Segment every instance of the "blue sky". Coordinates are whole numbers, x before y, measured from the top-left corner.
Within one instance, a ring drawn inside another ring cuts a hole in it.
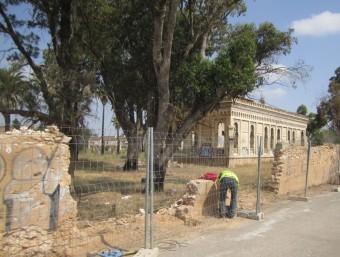
[[[296,89],[280,86],[265,86],[261,88],[261,92],[256,92],[255,96],[263,95],[267,104],[282,109],[293,112],[302,104],[306,106],[309,112],[316,112],[316,108],[321,97],[327,94],[329,79],[333,76],[335,71],[340,65],[340,1],[336,0],[249,0],[245,0],[248,8],[245,16],[233,19],[233,22],[251,22],[258,24],[265,22],[272,22],[279,30],[286,30],[289,28],[294,28],[294,35],[298,40],[298,44],[293,46],[291,54],[280,59],[280,64],[287,66],[291,66],[300,59],[304,60],[306,64],[312,67],[309,79],[303,84],[299,83]]]

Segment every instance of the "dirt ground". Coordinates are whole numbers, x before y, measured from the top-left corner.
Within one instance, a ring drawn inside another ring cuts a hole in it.
[[[82,247],[76,247],[72,249],[71,256],[99,256],[95,253],[109,249],[118,249],[127,253],[132,253],[144,247],[145,220],[145,215],[141,214],[135,215],[127,215],[123,218],[112,218],[105,221],[79,221],[78,228],[86,237],[83,238]],[[221,219],[217,217],[205,217],[201,220],[188,225],[178,218],[174,216],[174,212],[169,208],[163,208],[153,215],[154,225],[154,238],[153,246],[162,250],[185,246],[186,240],[222,229],[229,229],[241,225],[246,219],[239,217],[232,219]],[[287,195],[283,196],[278,196],[274,193],[265,190],[261,190],[261,211],[265,214],[284,207],[287,205]],[[240,191],[238,198],[238,211],[256,211],[256,191],[252,190],[247,190],[246,188]],[[312,197],[321,193],[332,189],[332,185],[328,184],[308,189],[307,196]],[[150,247],[150,235],[148,231],[147,246]],[[297,196],[304,196],[304,192],[300,192]],[[147,218],[150,227],[149,216],[148,218]]]

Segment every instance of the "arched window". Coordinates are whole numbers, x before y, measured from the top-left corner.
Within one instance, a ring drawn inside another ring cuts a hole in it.
[[[234,126],[234,147],[237,151],[238,147],[238,143],[239,135],[238,129],[238,125],[235,121]]]
[[[192,131],[191,134],[191,146],[193,147],[197,147],[198,145],[198,135],[196,131]]]
[[[224,139],[225,139],[224,135],[225,127],[224,123],[220,122],[218,124],[218,137],[217,148],[224,148]]]
[[[264,149],[267,149],[268,147],[268,129],[266,126],[265,128],[264,135],[265,133],[264,138]]]
[[[277,141],[279,141],[281,139],[280,130],[279,128],[277,131]]]
[[[274,130],[275,129],[271,128],[270,143],[270,148],[273,149],[274,147]]]
[[[305,142],[304,131],[301,131],[301,146],[305,146]]]
[[[250,138],[250,148],[253,149],[254,149],[255,143],[254,137],[255,139],[254,132],[254,127],[255,126],[251,125]]]

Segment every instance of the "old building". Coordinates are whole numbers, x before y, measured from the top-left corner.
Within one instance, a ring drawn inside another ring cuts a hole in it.
[[[232,166],[241,163],[257,161],[258,150],[261,143],[262,158],[272,160],[273,156],[273,150],[277,142],[285,142],[297,145],[307,145],[306,129],[308,122],[308,117],[279,109],[274,108],[245,99],[226,99],[220,103],[219,107],[198,123],[192,133],[190,139],[183,144],[181,157],[181,161],[193,162],[194,156],[203,158],[203,162],[210,165]],[[174,155],[177,160],[179,155]]]
[[[116,136],[104,136],[103,138],[100,136],[91,136],[88,141],[88,150],[89,150],[94,153],[100,153],[101,149],[102,143],[104,140],[105,151],[109,153],[113,153],[113,150],[116,150],[118,145],[118,140]],[[119,144],[120,150],[127,147],[127,140],[125,136],[120,136],[122,137],[119,137],[120,142]]]

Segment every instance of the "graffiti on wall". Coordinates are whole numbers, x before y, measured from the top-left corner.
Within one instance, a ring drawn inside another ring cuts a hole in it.
[[[23,149],[12,149],[12,146],[6,146],[4,150],[1,146],[0,153],[0,194],[2,201],[0,205],[0,231],[8,231],[22,226],[33,225],[38,225],[43,228],[49,230],[54,230],[58,224],[59,201],[60,191],[60,179],[61,173],[60,164],[56,155],[58,147],[55,147],[48,156],[41,147],[31,147]]]
[[[200,152],[200,156],[203,157],[212,157],[213,155],[213,150],[210,144],[205,144],[203,145],[202,146]]]

